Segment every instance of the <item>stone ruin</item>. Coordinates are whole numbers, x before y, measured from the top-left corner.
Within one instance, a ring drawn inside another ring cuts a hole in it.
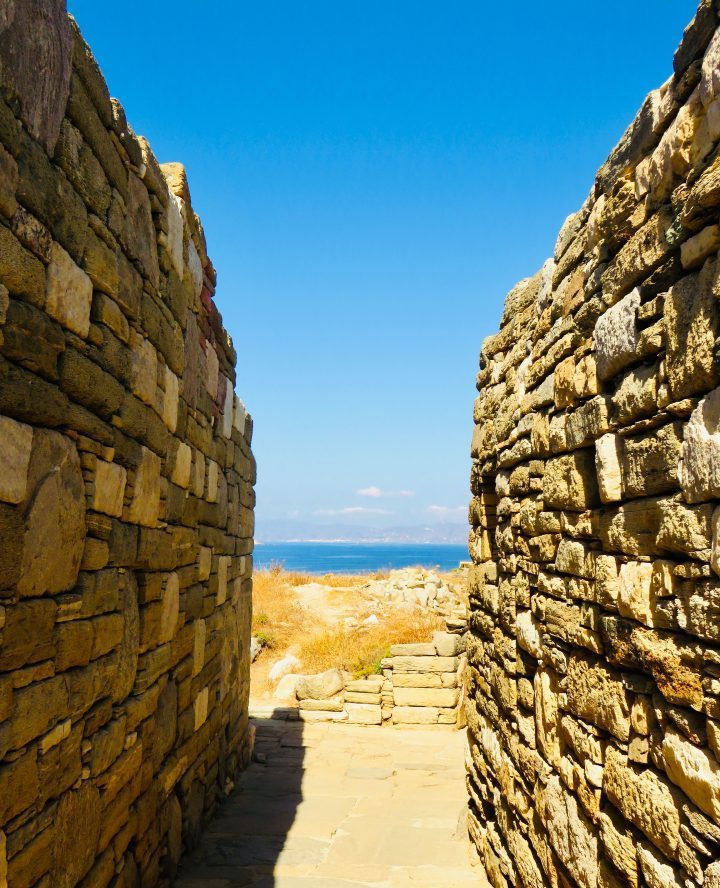
[[[473,441],[469,662],[469,776],[471,832],[494,888],[558,886],[589,888],[717,888],[720,884],[720,266],[720,39],[718,3],[703,0],[676,53],[673,76],[651,95],[600,171],[585,205],[561,228],[553,259],[508,294],[500,332],[482,344]]]
[[[134,134],[62,0],[5,0],[0,6],[0,578],[0,886],[66,888],[77,885],[128,888],[170,883],[183,847],[189,846],[249,755],[248,702],[254,464],[250,448],[252,423],[234,390],[236,355],[213,301],[216,280],[200,222],[193,212],[185,172],[179,164],[159,165],[146,141]]]

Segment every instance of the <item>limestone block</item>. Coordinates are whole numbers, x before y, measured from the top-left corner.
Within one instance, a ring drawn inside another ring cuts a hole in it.
[[[700,267],[708,257],[717,253],[720,248],[720,225],[709,225],[681,245],[681,260],[683,267],[688,270]]]
[[[15,421],[7,417],[0,416],[0,501],[13,504],[20,504],[26,498],[28,476],[33,436],[33,427]]]
[[[8,888],[7,875],[8,877],[7,854],[7,845],[6,836],[4,832],[0,829],[0,888]]]
[[[667,342],[666,366],[672,399],[678,400],[697,393],[704,393],[718,384],[720,377],[715,359],[715,340],[720,330],[720,313],[717,300],[714,296],[716,262],[708,262],[700,273],[687,276],[671,287],[665,298],[664,317]]]
[[[12,218],[16,211],[18,206],[16,198],[16,193],[18,181],[18,169],[16,161],[12,156],[4,147],[0,146],[0,214],[4,215],[8,219]]]
[[[179,277],[183,278],[184,268],[184,230],[182,213],[184,206],[184,201],[170,191],[167,209],[168,232],[167,236],[168,250],[172,263]]]
[[[457,670],[459,661],[457,657],[442,657],[436,656],[432,657],[420,656],[397,656],[393,658],[392,664],[394,672],[399,673],[434,673],[453,672]]]
[[[205,662],[205,653],[207,633],[206,621],[201,618],[194,621],[193,656],[193,663],[192,672],[193,676],[198,675],[204,666]]]
[[[28,476],[28,492],[32,491],[32,499],[26,518],[20,574],[17,589],[21,596],[32,596],[69,590],[76,584],[83,552],[86,531],[85,516],[85,492],[79,457],[75,445],[60,433],[37,429],[33,433],[33,443]]]
[[[83,338],[88,336],[90,324],[90,313],[93,289],[91,280],[75,263],[67,252],[58,243],[52,243],[51,256],[46,279],[46,297],[45,308],[48,314],[62,325]]]
[[[409,688],[395,687],[394,692],[395,705],[405,707],[411,706],[449,708],[456,706],[458,701],[458,689],[442,688],[437,689],[431,688]]]
[[[583,814],[574,795],[565,790],[558,776],[553,774],[548,781],[545,787],[538,786],[536,790],[537,798],[537,805],[547,829],[549,840],[558,856],[578,885],[584,888],[597,888],[598,841],[595,831],[590,823]]]
[[[596,453],[595,461],[600,499],[604,503],[609,503],[619,501],[623,498],[622,475],[623,440],[619,435],[611,434],[605,434],[595,442]]]
[[[219,484],[219,466],[214,460],[208,459],[207,462],[207,489],[206,498],[209,503],[216,503],[218,500]]]
[[[232,432],[234,416],[234,407],[235,399],[233,385],[229,379],[224,378],[225,391],[225,395],[222,414],[222,433],[226,438],[230,438]]]
[[[127,472],[123,467],[117,464],[99,459],[96,465],[92,509],[114,517],[120,517],[123,510],[124,496],[127,477]]]
[[[716,388],[705,397],[694,411],[685,427],[680,478],[683,492],[687,501],[691,503],[697,503],[720,497],[720,388]]]
[[[382,693],[363,693],[350,691],[346,689],[345,694],[345,700],[349,703],[360,703],[381,705],[382,701]]]
[[[439,708],[434,708],[410,706],[411,707],[395,706],[392,711],[392,719],[394,724],[420,724],[429,725],[438,723],[439,713]]]
[[[542,637],[541,624],[536,620],[531,611],[526,610],[524,611],[518,611],[516,619],[517,641],[518,645],[525,651],[538,659],[540,658],[542,651]]]
[[[600,390],[600,382],[598,378],[596,359],[593,355],[587,355],[578,361],[575,367],[573,382],[574,391],[577,398],[585,398],[592,397],[598,394]]]
[[[204,581],[210,578],[212,567],[212,548],[204,546],[206,547],[200,547],[198,558],[198,581]]]
[[[681,888],[687,883],[679,875],[677,870],[666,860],[660,857],[654,849],[646,843],[639,843],[637,850],[638,860],[645,884],[650,888]]]
[[[647,626],[654,626],[653,622],[656,604],[656,597],[652,583],[653,571],[653,564],[630,562],[621,566],[619,577],[619,597],[618,604],[621,615],[637,620]]]
[[[344,690],[344,681],[341,672],[336,669],[331,669],[319,674],[301,676],[296,687],[296,693],[299,700],[309,699],[320,700],[329,699]]]
[[[583,511],[596,505],[599,500],[593,451],[588,449],[552,459],[547,462],[543,479],[543,497],[547,507],[553,508]]]
[[[348,717],[348,722],[352,724],[379,725],[382,723],[381,705],[377,705],[362,703],[354,703],[348,702],[345,706]]]
[[[195,296],[198,300],[202,291],[203,281],[203,274],[201,261],[196,247],[191,237],[188,243],[188,254],[187,263],[193,285]]]
[[[130,339],[130,343],[133,353],[133,372],[132,389],[134,394],[149,406],[154,407],[156,402],[158,362],[156,350],[150,341],[132,330]]]
[[[348,722],[349,717],[347,711],[336,712],[325,710],[321,711],[309,710],[298,710],[299,720],[308,723],[319,723],[328,722],[343,723]]]
[[[658,402],[658,369],[656,365],[635,368],[626,373],[623,377],[613,399],[615,407],[617,418],[620,423],[628,423],[646,415],[651,415],[657,410]]]
[[[372,675],[362,679],[348,681],[345,685],[346,692],[363,693],[380,693],[384,684],[384,678],[380,675]]]
[[[702,64],[702,71],[699,92],[700,99],[704,107],[708,108],[720,92],[720,32],[715,32],[705,53]]]
[[[391,657],[399,656],[406,657],[435,657],[437,652],[434,643],[409,643],[407,644],[398,644],[390,646],[390,653]]]
[[[217,588],[216,603],[219,607],[227,600],[228,584],[228,573],[231,560],[229,556],[220,556],[218,559],[217,574]]]
[[[219,385],[219,362],[217,354],[212,343],[207,343],[205,349],[206,366],[205,385],[207,391],[213,401],[215,401],[217,397]]]
[[[194,718],[194,731],[196,732],[205,724],[208,715],[209,697],[209,687],[205,686],[200,692],[195,699],[193,704]]]
[[[342,693],[323,700],[306,699],[300,700],[299,706],[301,710],[311,711],[338,712],[342,712],[345,707],[345,699]]]
[[[598,374],[601,379],[607,379],[613,376],[636,358],[639,341],[639,332],[637,324],[637,315],[641,302],[640,290],[635,289],[603,314],[597,321],[593,335],[594,349]]]
[[[73,44],[70,26],[63,3],[58,0],[29,4],[19,0],[6,0],[0,20],[0,78],[9,95],[16,99],[20,114],[32,135],[40,141],[49,155],[53,155],[68,99],[72,66]]]
[[[698,807],[720,825],[720,765],[713,755],[693,744],[671,726],[667,728],[662,746],[662,754],[667,774],[671,781],[681,788]]]
[[[237,396],[235,396],[235,401],[233,419],[233,425],[239,432],[241,436],[244,436],[247,416],[247,411],[241,399]]]
[[[102,820],[102,808],[98,791],[90,781],[85,781],[79,788],[63,795],[59,803],[55,819],[55,840],[53,844],[51,883],[59,888],[72,888],[89,872],[95,859]],[[81,824],[83,832],[83,842],[77,842],[77,833]]]
[[[176,429],[177,425],[179,402],[179,381],[177,377],[167,365],[164,369],[164,376],[163,421],[170,432],[174,433]]]
[[[607,667],[600,661],[595,661],[573,654],[570,659],[566,681],[567,698],[569,711],[589,722],[605,729],[621,740],[628,741],[630,734],[630,698],[618,673]]]
[[[559,691],[559,683],[557,675],[554,671],[542,668],[536,673],[534,681],[534,698],[536,733],[537,746],[549,763],[557,765],[560,760],[560,746],[558,733],[559,717],[558,703]]]
[[[629,764],[623,755],[612,747],[608,747],[604,776],[603,789],[609,799],[628,821],[640,829],[664,854],[673,857],[679,843],[680,827],[679,807],[673,794],[665,781],[652,771]]]
[[[171,477],[172,483],[186,490],[190,483],[192,463],[192,450],[190,446],[184,442],[180,442],[177,449],[173,471]]]
[[[442,676],[438,673],[397,673],[393,675],[393,686],[397,688],[442,688]]]
[[[131,523],[152,527],[156,526],[159,515],[161,489],[160,484],[161,462],[159,457],[152,451],[142,446],[142,457],[141,462],[136,471],[133,486],[131,503],[127,512],[127,520]]]
[[[203,497],[205,486],[206,462],[204,457],[200,451],[195,451],[191,476],[191,491],[193,495],[199,498]]]
[[[634,498],[654,495],[676,489],[678,485],[680,458],[682,453],[683,428],[679,422],[664,426],[642,437],[625,439],[622,457],[622,468],[623,488],[625,496]]]

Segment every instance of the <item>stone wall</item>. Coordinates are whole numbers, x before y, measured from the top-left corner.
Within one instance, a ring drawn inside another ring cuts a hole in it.
[[[133,133],[61,0],[4,0],[0,13],[0,886],[113,886],[124,888],[170,883],[182,848],[193,842],[202,824],[247,757],[250,740],[247,719],[254,465],[250,449],[251,422],[234,391],[235,352],[213,301],[215,278],[181,165],[159,165],[147,143]]]
[[[472,450],[472,550],[469,703],[470,828],[494,888],[555,886],[667,888],[720,885],[720,397],[720,264],[720,35],[717,5],[704,0],[676,52],[673,77],[652,94],[600,172],[586,204],[563,225],[552,260],[508,295],[500,331],[482,346]]]

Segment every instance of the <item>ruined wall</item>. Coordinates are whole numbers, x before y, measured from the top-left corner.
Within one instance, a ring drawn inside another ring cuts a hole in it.
[[[671,887],[720,886],[720,387],[720,264],[720,34],[716,5],[704,0],[676,55],[674,76],[651,96],[599,174],[586,204],[563,225],[552,260],[508,295],[500,332],[483,344],[472,450],[472,547],[469,735],[470,826],[493,886]]]
[[[133,134],[61,0],[5,0],[0,6],[0,887],[147,886],[169,882],[182,848],[193,841],[203,821],[248,755],[247,701],[254,465],[250,449],[251,423],[233,390],[235,353],[213,302],[215,276],[181,165],[159,166],[147,143]]]

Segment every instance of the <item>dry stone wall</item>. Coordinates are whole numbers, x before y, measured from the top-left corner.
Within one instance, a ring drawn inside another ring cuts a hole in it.
[[[125,888],[169,883],[181,854],[249,755],[248,695],[254,464],[250,448],[251,421],[234,392],[236,355],[213,302],[215,276],[181,165],[159,165],[146,141],[134,134],[61,0],[4,0],[0,16],[0,886],[113,886]]]
[[[720,264],[720,35],[717,3],[703,0],[677,51],[672,78],[652,94],[600,172],[586,204],[563,225],[553,259],[508,294],[500,331],[482,346],[473,442],[469,663],[469,776],[471,831],[494,887],[680,888],[720,886]]]

